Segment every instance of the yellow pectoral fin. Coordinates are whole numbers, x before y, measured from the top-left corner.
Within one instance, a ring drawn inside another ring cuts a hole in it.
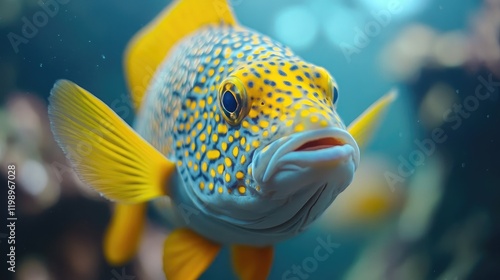
[[[215,24],[236,25],[236,20],[229,5],[226,0],[178,0],[171,4],[133,38],[129,44],[125,56],[125,70],[134,105],[137,110],[140,106],[144,95],[158,67],[167,56],[170,49],[183,38],[204,26],[211,24]]]
[[[147,205],[144,203],[129,205],[117,204],[114,211],[111,222],[106,232],[104,242],[104,254],[107,261],[112,265],[117,266],[122,265],[130,260],[135,254],[137,250],[143,230],[145,222],[146,211]]]
[[[274,251],[273,247],[253,247],[241,245],[234,245],[231,249],[233,265],[236,273],[241,280],[266,280],[271,270],[273,258]]]
[[[165,184],[175,170],[175,164],[169,161],[165,157],[142,138],[107,106],[93,95],[70,81],[60,80],[55,85],[49,98],[49,116],[54,136],[70,161],[81,180],[109,198],[125,204],[144,202],[153,198],[166,195],[168,191]]]
[[[208,240],[189,229],[176,229],[167,238],[164,245],[164,254],[163,258],[164,270],[167,279],[172,280],[191,280],[198,279],[202,274],[211,264],[220,250],[220,245]]]
[[[397,97],[397,93],[395,89],[394,89],[379,99],[374,103],[367,109],[355,120],[349,125],[348,130],[353,137],[356,141],[359,147],[362,148],[366,146],[376,130],[378,126],[381,121],[383,115],[387,110],[389,106]]]

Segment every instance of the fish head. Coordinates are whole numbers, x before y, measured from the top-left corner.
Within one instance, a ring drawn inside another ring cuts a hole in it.
[[[295,59],[270,59],[272,60],[255,61],[245,64],[234,71],[219,86],[218,95],[219,111],[229,128],[228,136],[236,133],[243,135],[250,144],[246,147],[240,147],[247,155],[246,173],[251,176],[243,186],[262,199],[282,200],[302,193],[313,194],[315,190],[325,189],[326,185],[337,194],[348,186],[359,163],[359,148],[354,139],[348,132],[336,109],[339,94],[337,83],[326,69]]]

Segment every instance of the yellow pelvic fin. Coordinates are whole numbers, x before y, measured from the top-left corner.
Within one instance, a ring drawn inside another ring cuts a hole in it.
[[[142,138],[104,103],[88,92],[70,81],[60,80],[54,85],[49,98],[49,116],[54,136],[72,164],[80,179],[107,197],[122,203],[139,203],[167,194],[166,183],[175,170],[175,164],[169,161]]]
[[[220,250],[220,245],[208,240],[189,229],[184,228],[175,230],[167,237],[164,246],[164,254],[163,258],[164,270],[167,279],[172,280],[191,280],[198,279],[202,274],[211,264]]]
[[[145,203],[131,205],[117,204],[114,211],[111,222],[106,232],[104,242],[104,254],[106,259],[111,265],[118,266],[122,265],[130,260],[134,256],[137,251],[145,223],[146,209],[147,208]]]
[[[382,117],[387,110],[389,106],[397,97],[397,92],[394,88],[391,91],[379,99],[374,103],[349,125],[348,129],[349,133],[353,136],[357,143],[360,148],[364,148],[368,143],[373,135],[382,119]]]
[[[178,0],[166,8],[149,24],[136,34],[129,44],[125,54],[125,71],[131,93],[134,106],[137,111],[140,106],[145,93],[158,67],[166,57],[170,49],[179,41],[191,33],[206,25],[213,24],[217,24],[236,25],[236,20],[229,5],[226,0]]]
[[[267,279],[271,270],[273,259],[274,250],[272,246],[266,247],[254,247],[239,245],[234,245],[231,249],[232,258],[233,266],[238,277],[242,280],[263,280]]]

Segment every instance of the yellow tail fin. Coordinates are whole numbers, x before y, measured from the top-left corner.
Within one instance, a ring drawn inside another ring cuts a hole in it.
[[[191,33],[208,24],[217,24],[236,25],[236,20],[228,3],[224,0],[178,0],[169,6],[156,17],[157,18],[144,28],[132,39],[127,48],[125,55],[125,70],[132,96],[132,100],[136,110],[140,107],[144,95],[157,68],[166,57],[170,49],[179,41]]]
[[[373,134],[376,130],[380,122],[382,117],[387,110],[390,104],[396,99],[397,95],[397,91],[393,88],[391,91],[379,99],[374,103],[349,125],[348,129],[349,133],[353,136],[357,143],[360,148],[364,147],[367,145]]]
[[[49,116],[54,136],[72,164],[80,179],[107,197],[122,203],[139,203],[167,194],[166,183],[175,170],[175,165],[169,161],[134,131],[107,106],[101,101],[85,90],[70,81],[60,80],[55,85],[49,98]]]

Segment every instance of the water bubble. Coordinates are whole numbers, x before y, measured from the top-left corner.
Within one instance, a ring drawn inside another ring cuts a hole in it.
[[[106,56],[103,54],[101,55],[102,59],[106,59]]]
[[[490,118],[490,115],[488,114],[487,113],[486,118]]]
[[[461,164],[462,168],[465,168],[466,164],[464,163]]]
[[[43,63],[40,63],[39,67],[42,68],[43,67]]]

